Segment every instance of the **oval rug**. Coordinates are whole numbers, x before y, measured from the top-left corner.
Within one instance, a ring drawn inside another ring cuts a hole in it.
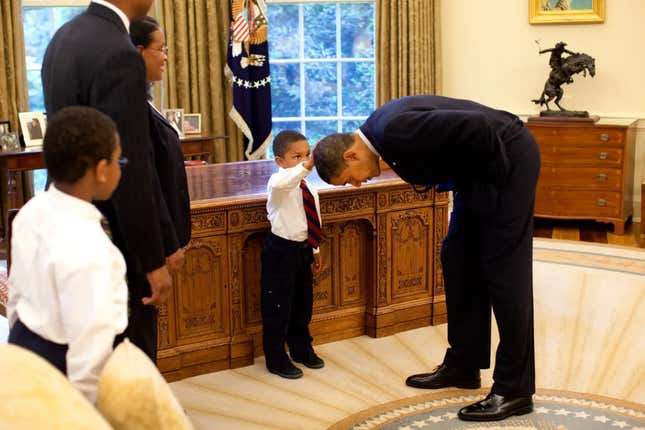
[[[502,421],[481,423],[462,421],[457,418],[457,413],[461,407],[476,402],[488,394],[488,388],[477,391],[451,390],[416,396],[376,406],[352,415],[331,426],[328,430],[370,430],[374,429],[393,430],[579,430],[621,429],[626,430],[645,430],[645,406],[603,396],[566,391],[541,389],[533,396],[534,404],[534,412],[525,415],[510,417]]]

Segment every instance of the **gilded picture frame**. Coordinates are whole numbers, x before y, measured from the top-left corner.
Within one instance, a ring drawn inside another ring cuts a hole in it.
[[[529,0],[529,24],[565,24],[588,23],[603,23],[605,20],[605,0]]]

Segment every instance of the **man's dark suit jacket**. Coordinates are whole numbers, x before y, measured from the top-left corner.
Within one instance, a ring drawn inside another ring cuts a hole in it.
[[[437,96],[425,95],[405,97],[391,101],[378,108],[359,129],[372,144],[386,163],[405,181],[417,185],[432,185],[451,182],[458,188],[485,185],[502,186],[508,174],[509,164],[503,144],[506,137],[511,137],[523,128],[520,120],[514,115],[507,112],[496,110],[474,102]]]
[[[164,243],[166,255],[171,255],[179,248],[187,245],[190,239],[190,205],[185,167],[184,162],[184,157],[178,133],[167,120],[152,106],[148,105],[151,138],[155,156],[155,165],[166,207],[171,219],[171,224],[163,229],[169,233],[164,235]]]
[[[164,217],[161,192],[153,164],[153,152],[149,134],[148,106],[146,93],[145,66],[140,54],[132,44],[122,20],[109,8],[91,2],[87,10],[60,28],[48,46],[43,62],[42,76],[47,114],[52,115],[66,106],[81,105],[93,107],[111,117],[116,123],[120,136],[123,155],[130,161],[123,170],[120,184],[110,200],[95,204],[109,221],[115,243],[124,255],[127,263],[129,275],[146,273],[165,265],[165,257],[160,217]]]

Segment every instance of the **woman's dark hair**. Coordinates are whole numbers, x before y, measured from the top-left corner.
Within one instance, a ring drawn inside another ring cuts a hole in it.
[[[150,45],[152,38],[151,34],[156,31],[161,30],[161,26],[155,18],[148,16],[144,16],[132,20],[130,24],[130,36],[133,43],[136,47],[140,45],[146,48]]]
[[[74,183],[84,176],[88,169],[92,168],[104,159],[111,163],[113,153],[116,147],[117,137],[117,129],[113,119],[93,108],[82,106],[72,106],[61,109],[49,119],[43,143],[43,152],[48,173],[55,182],[68,183]]]

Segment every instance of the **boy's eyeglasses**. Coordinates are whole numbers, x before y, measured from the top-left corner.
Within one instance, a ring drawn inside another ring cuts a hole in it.
[[[129,160],[125,157],[120,157],[118,160],[119,165],[122,169],[123,168],[128,164]]]

